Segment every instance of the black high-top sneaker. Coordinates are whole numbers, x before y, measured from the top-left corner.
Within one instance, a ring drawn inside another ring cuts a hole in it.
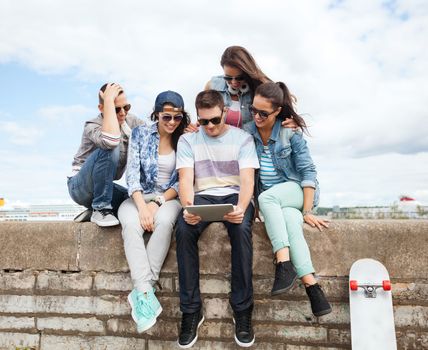
[[[295,282],[297,278],[297,274],[290,260],[283,262],[277,262],[275,272],[275,278],[271,293],[272,296],[284,293],[292,287]]]
[[[203,322],[204,317],[201,309],[197,312],[193,313],[183,313],[182,315],[181,328],[178,341],[179,348],[189,348],[193,346],[197,340],[198,336],[198,329]]]
[[[233,312],[233,321],[235,324],[235,333],[234,337],[237,344],[242,347],[249,347],[253,345],[255,340],[254,332],[252,326],[252,316],[253,304],[248,309],[238,312]]]
[[[306,287],[306,292],[310,300],[312,312],[317,317],[325,315],[331,312],[332,309],[323,292],[320,285],[317,282],[316,284]]]

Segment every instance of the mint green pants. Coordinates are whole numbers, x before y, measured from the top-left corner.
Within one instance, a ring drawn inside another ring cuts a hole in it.
[[[303,217],[301,211],[303,204],[303,191],[299,184],[292,182],[286,182],[273,186],[259,195],[258,200],[260,208],[264,218],[266,230],[271,241],[274,253],[283,248],[289,247],[290,257],[291,261],[296,269],[298,276],[301,277],[314,272],[309,249],[303,234]]]

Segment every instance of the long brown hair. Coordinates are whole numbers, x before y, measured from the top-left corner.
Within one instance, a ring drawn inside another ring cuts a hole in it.
[[[221,57],[220,63],[223,68],[225,65],[240,69],[244,74],[246,82],[248,83],[252,92],[261,84],[267,82],[271,82],[272,80],[266,76],[263,72],[259,67],[253,57],[244,47],[238,46],[229,46],[224,52]]]
[[[275,110],[281,107],[281,111],[276,117],[284,120],[291,117],[302,131],[308,134],[307,126],[303,118],[295,111],[293,106],[294,96],[290,94],[289,90],[285,83],[281,82],[273,83],[275,82],[269,82],[261,84],[256,88],[255,94],[267,99],[271,102],[272,106]]]

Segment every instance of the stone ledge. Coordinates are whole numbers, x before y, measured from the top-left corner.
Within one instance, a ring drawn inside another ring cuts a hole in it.
[[[11,269],[15,270],[34,269],[42,269],[72,271],[78,271],[78,227],[67,222],[53,223],[40,223],[36,222],[20,223],[9,223],[5,222],[0,224],[0,247],[2,247],[2,253],[0,257],[0,269]]]
[[[378,260],[385,264],[389,271],[392,279],[414,280],[428,275],[428,265],[422,257],[426,256],[426,248],[428,244],[428,220],[338,220],[332,222],[330,228],[321,232],[306,225],[304,229],[315,267],[319,276],[346,276],[353,261],[365,257],[370,257]],[[0,226],[0,244],[2,251],[0,258],[0,270],[24,270],[87,271],[127,272],[128,268],[124,253],[120,227],[102,229],[91,223],[79,224],[66,222],[56,223],[16,223],[2,222]],[[201,274],[228,276],[230,268],[230,249],[225,228],[220,222],[210,225],[200,240]],[[254,262],[254,276],[273,276],[272,253],[270,243],[266,235],[263,224],[257,222],[253,228]],[[175,245],[173,241],[163,269],[164,273],[177,273]]]

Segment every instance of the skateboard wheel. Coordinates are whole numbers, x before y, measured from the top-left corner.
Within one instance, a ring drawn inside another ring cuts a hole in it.
[[[388,280],[383,280],[382,285],[384,290],[386,291],[390,291],[391,289],[391,282]]]
[[[353,292],[354,291],[358,290],[358,284],[356,280],[350,280],[349,285],[350,283],[350,288]]]

